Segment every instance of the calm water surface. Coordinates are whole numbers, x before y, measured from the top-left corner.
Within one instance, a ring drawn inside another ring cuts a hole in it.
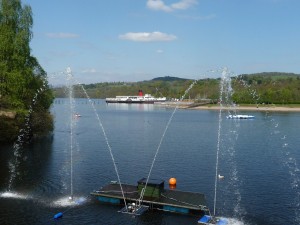
[[[225,180],[218,180],[216,210],[217,215],[233,218],[231,224],[270,225],[300,224],[300,177],[298,165],[300,158],[299,148],[300,144],[299,137],[300,113],[254,112],[255,120],[226,120],[226,112],[222,112],[222,119],[219,127],[219,111],[177,110],[163,140],[150,177],[167,180],[171,177],[177,177],[177,189],[180,190],[204,193],[212,213],[214,204],[215,176],[217,149],[219,152],[219,173],[225,176]],[[82,116],[74,120],[72,127],[69,99],[56,99],[52,109],[55,120],[55,129],[53,135],[37,142],[19,151],[20,157],[16,159],[13,146],[1,146],[0,157],[0,224],[139,224],[143,225],[154,224],[196,224],[199,218],[155,211],[151,211],[139,217],[135,217],[118,213],[120,206],[103,205],[88,196],[91,191],[99,188],[117,177],[106,141],[91,104],[85,99],[76,99],[74,104],[75,110]],[[154,156],[173,109],[168,109],[154,105],[105,104],[103,100],[92,100],[93,105],[103,124],[122,182],[134,184],[141,178],[147,176]],[[71,204],[68,200],[72,189],[78,204]],[[57,212],[64,212],[63,219],[56,221],[52,219]],[[9,180],[14,176],[10,192],[8,192]],[[73,169],[73,179],[71,183],[71,165]]]

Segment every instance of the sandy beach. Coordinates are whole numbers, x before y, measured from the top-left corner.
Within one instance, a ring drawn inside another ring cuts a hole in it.
[[[238,106],[229,108],[227,107],[222,107],[223,110],[227,110],[246,111],[260,111],[264,112],[271,111],[277,112],[275,111],[282,112],[300,112],[300,107],[279,106],[271,105],[260,105],[257,107],[253,105],[254,106]],[[177,107],[183,109],[200,110],[220,110],[220,106],[218,105],[207,105],[195,106],[194,107],[192,103],[182,102],[168,102],[160,104],[160,105],[168,107],[174,107],[179,106]]]
[[[287,112],[300,112],[300,108],[286,107],[273,106],[267,107],[263,106],[259,107],[252,106],[254,107],[248,106],[238,106],[234,108],[230,108],[232,110],[243,111],[264,111],[262,112],[270,111]],[[189,109],[202,110],[220,110],[220,106],[196,106],[198,107],[191,108]],[[229,108],[224,107],[223,108],[224,110],[228,110]]]

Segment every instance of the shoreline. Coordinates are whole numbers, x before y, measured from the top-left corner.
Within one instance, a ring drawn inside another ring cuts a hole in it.
[[[246,111],[254,111],[258,112],[260,111],[265,112],[269,111],[276,112],[300,112],[300,107],[277,106],[272,105],[268,106],[260,105],[257,107],[253,105],[254,106],[246,106],[226,107],[222,107],[223,110],[227,110]],[[158,104],[161,106],[170,107],[174,107],[179,106],[177,107],[181,109],[200,110],[219,110],[222,108],[218,105],[203,105],[193,106],[193,104],[184,102],[169,102],[165,104]]]
[[[269,111],[276,112],[300,112],[300,108],[284,107],[277,106],[265,107],[246,106],[238,106],[234,108],[224,107],[222,107],[222,109],[227,110],[246,111],[254,111],[258,112],[260,111],[265,112]],[[191,108],[186,108],[186,109],[205,110],[220,110],[221,107],[219,106],[199,106]]]

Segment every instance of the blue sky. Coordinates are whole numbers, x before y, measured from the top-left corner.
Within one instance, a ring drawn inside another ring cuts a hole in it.
[[[33,31],[34,36],[31,42],[32,53],[47,72],[51,82],[51,77],[70,67],[75,78],[81,83],[90,83],[120,81],[137,81],[148,80],[162,76],[174,76],[193,79],[216,76],[208,71],[226,67],[236,74],[262,72],[289,72],[300,73],[300,0],[294,0],[53,0],[49,1],[35,0],[23,0],[23,4],[29,4],[32,8],[34,20]]]

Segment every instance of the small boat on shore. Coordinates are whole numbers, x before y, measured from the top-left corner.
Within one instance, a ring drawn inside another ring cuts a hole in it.
[[[239,114],[241,115],[229,115],[228,114],[227,119],[253,119],[256,117],[252,115],[243,115]]]
[[[166,101],[166,97],[161,97],[157,98],[149,94],[146,94],[144,95],[142,90],[139,90],[139,94],[136,96],[117,96],[114,98],[106,98],[106,103],[124,103],[131,104],[135,103],[142,104],[153,104],[156,102],[164,102]]]

